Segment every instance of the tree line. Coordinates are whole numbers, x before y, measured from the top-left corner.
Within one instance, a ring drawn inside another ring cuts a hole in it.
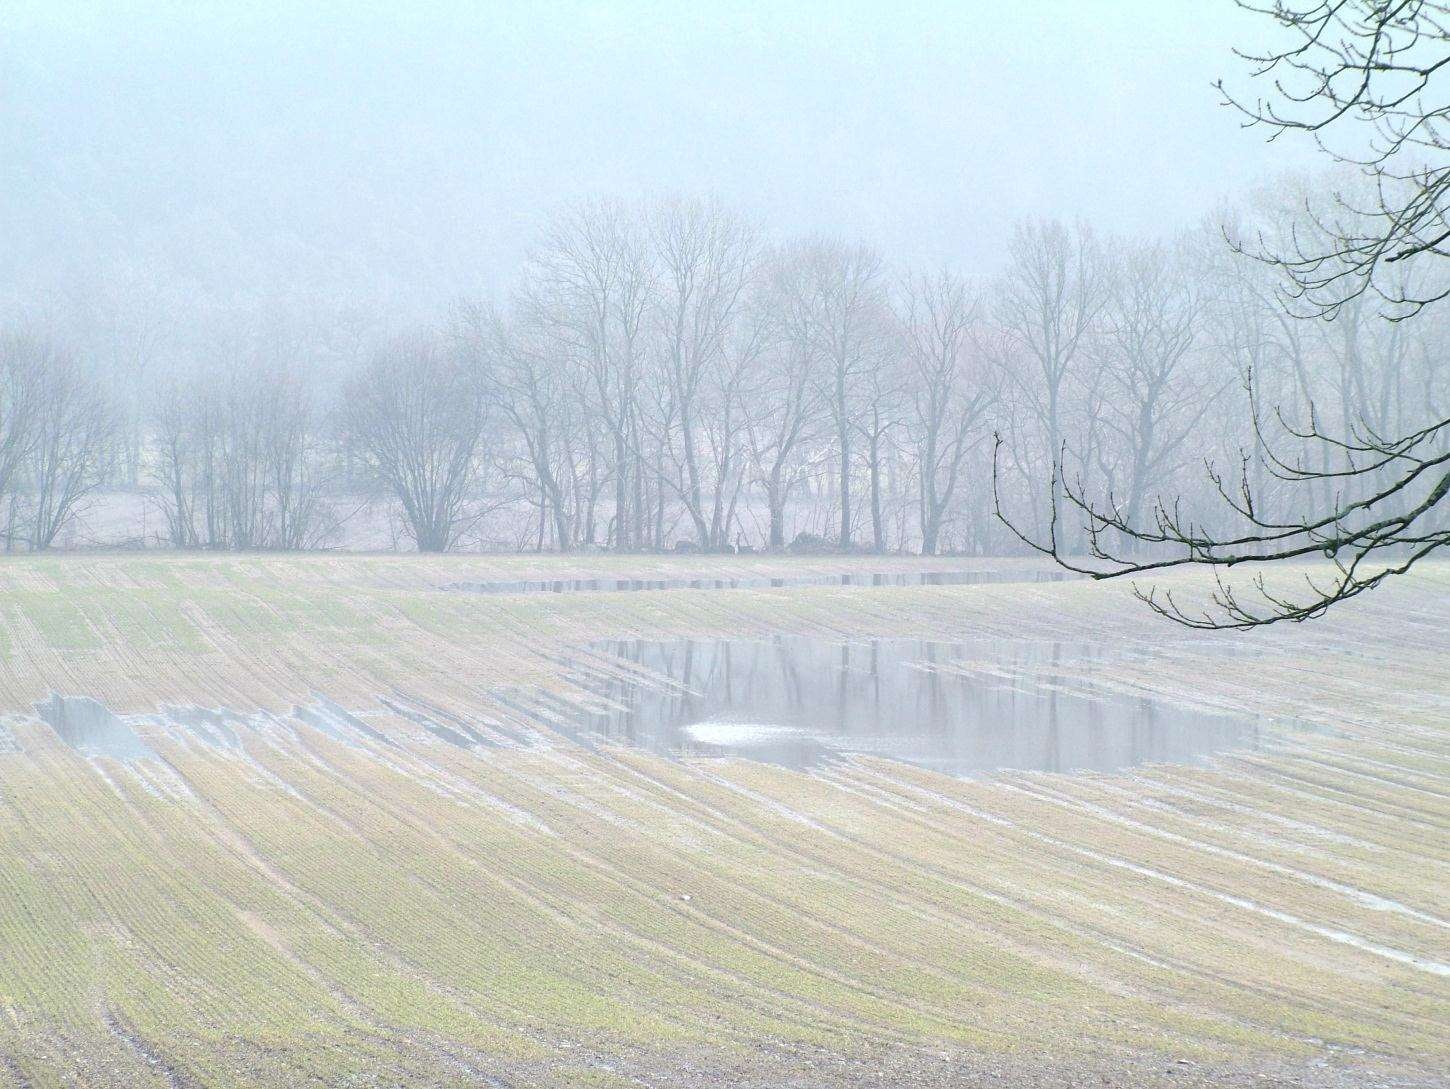
[[[547,224],[507,299],[458,302],[427,327],[391,331],[377,315],[217,324],[133,321],[69,339],[63,319],[18,321],[0,340],[0,490],[7,548],[53,548],[107,491],[136,494],[150,530],[129,539],[181,548],[299,549],[346,545],[356,519],[388,518],[398,542],[428,552],[453,548],[946,551],[996,555],[1023,547],[997,514],[1005,503],[1016,527],[1056,535],[1062,553],[1090,549],[1095,525],[1077,516],[1072,496],[1109,495],[1116,525],[1137,526],[1165,494],[1211,529],[1222,475],[1203,466],[1241,466],[1266,517],[1289,520],[1329,500],[1332,475],[1280,480],[1262,453],[1266,430],[1327,419],[1404,434],[1446,402],[1437,319],[1389,323],[1364,301],[1349,300],[1329,321],[1300,319],[1280,294],[1274,270],[1234,249],[1234,239],[1303,238],[1317,228],[1289,182],[1163,241],[1108,237],[1081,223],[1021,222],[992,274],[896,269],[867,244],[832,238],[774,240],[742,214],[712,200],[590,201],[565,209]],[[1148,547],[1124,535],[1123,551]],[[1305,456],[1330,456],[1319,442]]]
[[[1335,324],[1338,399],[1319,413],[1311,399],[1297,423],[1286,423],[1278,405],[1279,434],[1261,428],[1251,369],[1246,374],[1254,421],[1254,444],[1235,474],[1210,466],[1206,474],[1229,521],[1207,524],[1176,497],[1158,497],[1145,516],[1124,509],[1111,491],[1059,484],[1067,458],[1053,462],[1049,527],[1024,529],[997,510],[1024,544],[1094,578],[1149,577],[1170,567],[1197,566],[1212,570],[1217,585],[1207,602],[1179,603],[1171,587],[1133,587],[1138,597],[1158,614],[1193,628],[1245,628],[1309,620],[1402,574],[1450,545],[1450,422],[1436,376],[1444,302],[1450,294],[1443,258],[1450,255],[1445,201],[1450,189],[1445,101],[1438,97],[1450,43],[1446,4],[1424,0],[1277,0],[1272,4],[1238,0],[1238,6],[1263,24],[1264,39],[1236,52],[1248,65],[1258,93],[1217,87],[1245,125],[1278,136],[1308,136],[1349,184],[1328,183],[1299,203],[1289,228],[1233,240],[1234,249],[1276,272],[1281,313]],[[1317,568],[1290,587],[1267,580],[1260,563],[1314,560]],[[1058,534],[1060,494],[1088,542],[1074,546]],[[1383,342],[1363,338],[1367,306],[1396,328]],[[1287,508],[1263,487],[1266,476],[1306,501]],[[1402,354],[1422,352],[1407,387]],[[1241,564],[1256,573],[1244,581],[1225,576]],[[1366,349],[1382,353],[1371,369],[1361,362]],[[1300,371],[1297,349],[1290,345],[1291,362]]]

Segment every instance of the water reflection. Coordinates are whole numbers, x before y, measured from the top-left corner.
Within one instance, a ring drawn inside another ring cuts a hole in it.
[[[995,570],[886,572],[778,577],[748,577],[724,579],[611,579],[607,578],[454,582],[443,585],[442,590],[499,594],[536,593],[627,592],[692,589],[700,590],[785,588],[808,586],[904,587],[966,585],[993,583],[1039,583],[1060,581],[1081,577],[1067,571],[1042,569],[1018,571]]]
[[[610,643],[599,649],[632,667],[612,672],[594,689],[624,709],[590,714],[589,729],[612,740],[665,753],[745,756],[802,768],[846,754],[877,754],[961,775],[1004,769],[1112,771],[1150,762],[1190,762],[1212,753],[1257,745],[1262,724],[1257,717],[1219,713],[1137,693],[1108,689],[1095,680],[1103,652],[1094,645],[1019,641],[947,644],[902,639],[844,643],[783,636],[770,642],[698,640]]]
[[[118,760],[138,760],[153,756],[152,750],[128,724],[97,701],[86,697],[65,697],[53,695],[46,701],[35,706],[38,716],[55,730],[62,741],[86,756],[103,756]]]

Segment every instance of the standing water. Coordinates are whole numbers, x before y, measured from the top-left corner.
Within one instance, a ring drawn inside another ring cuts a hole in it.
[[[1191,762],[1228,749],[1256,747],[1265,723],[1260,718],[1186,705],[1143,692],[1106,687],[1098,678],[1103,662],[1101,650],[1088,644],[1001,641],[947,644],[896,638],[844,644],[796,636],[768,641],[688,640],[610,643],[598,649],[630,666],[594,676],[594,689],[618,707],[591,715],[589,731],[613,741],[666,753],[745,756],[802,768],[851,753],[895,758],[960,776],[1002,769],[1108,772],[1146,763]]]
[[[1071,572],[1049,569],[1023,569],[1019,570],[963,570],[848,573],[767,577],[630,579],[626,578],[589,578],[456,582],[441,586],[442,590],[492,594],[622,592],[677,590],[770,589],[816,586],[847,586],[881,588],[974,585],[998,583],[1046,583],[1081,578]]]

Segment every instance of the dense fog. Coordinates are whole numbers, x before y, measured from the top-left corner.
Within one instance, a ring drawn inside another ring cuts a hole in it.
[[[538,10],[439,5],[364,11],[351,5],[222,7],[18,3],[4,11],[0,187],[0,528],[8,549],[126,545],[196,548],[858,549],[1001,554],[1024,548],[996,510],[1040,538],[1064,489],[1098,497],[1138,521],[1165,495],[1217,528],[1229,516],[1216,493],[1248,473],[1259,508],[1290,518],[1329,502],[1330,481],[1279,482],[1261,452],[1329,459],[1333,450],[1288,433],[1310,418],[1402,435],[1444,403],[1437,314],[1392,324],[1364,297],[1328,321],[1300,320],[1255,248],[1324,230],[1316,201],[1362,182],[1312,166],[1311,149],[1243,128],[1211,83],[1241,75],[1228,51],[1248,19],[1229,5],[1122,4],[1105,13],[1063,1],[971,18],[956,5],[752,6],[712,14],[630,4],[561,4]],[[1071,515],[1058,528],[1065,551],[1085,545]]]

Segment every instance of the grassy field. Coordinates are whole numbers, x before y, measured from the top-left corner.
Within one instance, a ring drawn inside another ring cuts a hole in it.
[[[455,582],[543,577],[749,577],[946,568],[944,561],[722,558],[115,556],[8,557],[0,568],[0,1087],[376,1085],[1273,1085],[1445,1084],[1450,1042],[1450,568],[1432,565],[1314,626],[1197,639],[1148,615],[1122,587],[1082,582],[503,595],[447,590]],[[770,635],[1048,638],[1147,648],[1111,667],[1118,682],[1206,705],[1291,717],[1310,726],[1206,766],[1150,767],[1119,775],[1008,774],[970,782],[868,758],[808,774],[743,760],[670,760],[631,750],[573,745],[540,725],[550,701],[572,691],[562,654],[601,638]],[[35,715],[50,693],[91,697],[130,720],[155,757],[133,762],[80,754]],[[471,752],[435,741],[421,718],[468,722],[492,743]]]

